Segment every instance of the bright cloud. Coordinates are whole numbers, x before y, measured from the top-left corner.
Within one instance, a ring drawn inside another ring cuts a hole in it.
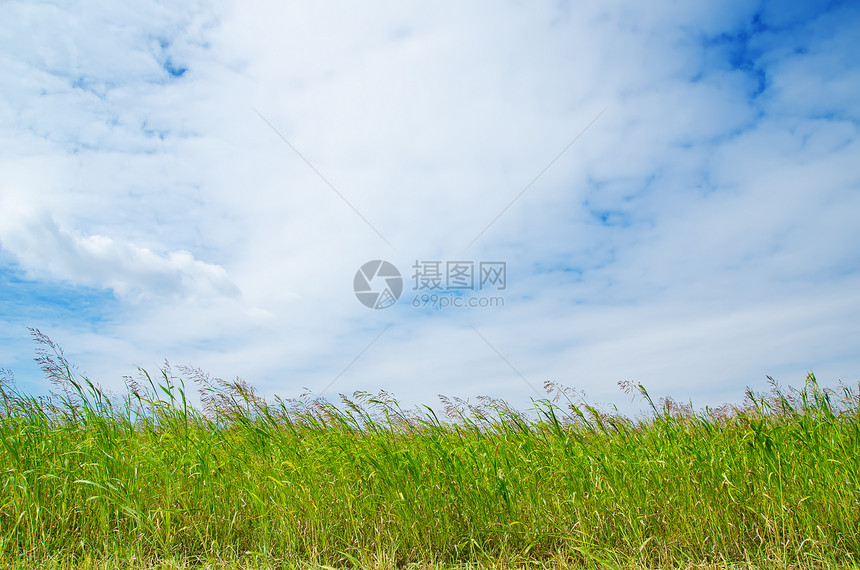
[[[190,297],[224,296],[234,298],[239,297],[239,290],[229,279],[223,267],[197,261],[188,251],[173,251],[161,256],[148,249],[100,235],[81,236],[63,228],[49,216],[29,217],[8,204],[0,204],[3,216],[0,220],[0,244],[17,258],[20,264],[36,278],[62,280],[82,285],[110,288],[119,298],[130,301],[139,301],[147,297],[172,297],[183,300]]]

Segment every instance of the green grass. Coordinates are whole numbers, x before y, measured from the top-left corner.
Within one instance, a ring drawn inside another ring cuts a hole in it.
[[[594,408],[555,384],[546,384],[552,399],[538,400],[530,413],[519,413],[498,400],[482,399],[477,406],[443,399],[444,410],[404,411],[389,395],[358,393],[335,404],[316,399],[265,402],[245,383],[211,380],[199,370],[181,369],[177,378],[166,365],[159,377],[128,378],[128,394],[113,398],[71,368],[56,345],[35,330],[41,367],[59,390],[51,398],[35,398],[17,391],[10,373],[2,374],[0,413],[0,562],[10,567],[152,568],[388,567],[606,568],[853,567],[860,558],[860,401],[856,392],[844,385],[839,393],[821,388],[811,373],[801,390],[782,390],[774,382],[766,396],[747,391],[745,404],[695,412],[666,398],[655,404],[641,386],[625,385],[652,405],[649,418],[635,420]],[[202,405],[195,409],[186,400],[186,382],[200,390]]]

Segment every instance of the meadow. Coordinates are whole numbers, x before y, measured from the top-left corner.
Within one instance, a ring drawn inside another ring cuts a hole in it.
[[[855,567],[860,557],[860,401],[856,387],[821,388],[812,373],[800,388],[783,388],[772,382],[767,393],[747,391],[741,404],[696,410],[666,398],[654,400],[641,385],[621,385],[651,410],[635,419],[588,404],[576,393],[548,381],[546,397],[524,412],[487,397],[473,403],[443,398],[441,407],[405,410],[388,394],[359,393],[331,402],[311,397],[265,400],[244,382],[213,379],[198,369],[164,367],[157,373],[127,377],[127,394],[113,396],[76,372],[51,339],[34,329],[39,364],[56,389],[50,397],[34,397],[17,390],[11,372],[0,373],[0,565],[17,568],[305,568],[309,567],[392,568],[816,568]],[[194,391],[198,405],[190,405],[188,389]]]

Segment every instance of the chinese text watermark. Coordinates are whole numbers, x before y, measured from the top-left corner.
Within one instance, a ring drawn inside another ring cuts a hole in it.
[[[431,308],[437,310],[448,308],[495,308],[504,307],[504,298],[498,295],[490,296],[489,292],[507,290],[507,263],[502,261],[444,260],[416,260],[412,267],[411,279],[413,294],[411,305],[416,308]],[[393,306],[403,294],[403,278],[400,272],[392,263],[382,260],[372,260],[361,266],[354,276],[354,292],[359,302],[372,309],[383,309]]]

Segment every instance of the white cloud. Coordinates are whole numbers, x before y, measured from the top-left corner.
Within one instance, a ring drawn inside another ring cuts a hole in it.
[[[119,298],[134,302],[165,297],[179,301],[200,300],[222,296],[232,298],[240,298],[240,292],[222,267],[198,261],[187,251],[173,251],[160,255],[146,248],[100,235],[81,236],[60,226],[48,214],[35,215],[15,207],[9,199],[0,202],[0,246],[17,257],[21,266],[34,278],[63,280],[79,285],[112,289]]]

